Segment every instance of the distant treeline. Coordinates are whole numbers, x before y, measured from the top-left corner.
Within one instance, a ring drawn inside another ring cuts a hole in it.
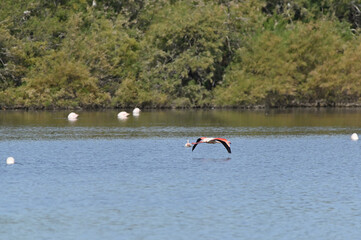
[[[359,102],[361,95],[361,1],[339,0],[238,0],[233,1],[223,0],[0,0],[0,108],[56,109],[63,108],[149,107],[153,108],[170,107],[238,107],[261,106],[275,107],[298,106],[333,106]]]

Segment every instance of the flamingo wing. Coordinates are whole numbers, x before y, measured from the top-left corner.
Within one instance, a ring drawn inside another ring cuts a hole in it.
[[[202,138],[198,138],[196,142],[196,144],[195,142],[192,148],[192,152],[198,144],[199,143],[201,142]]]
[[[229,144],[228,143],[226,139],[216,138],[217,140],[218,141],[223,144],[223,145],[227,150],[230,154],[231,153],[231,149]]]

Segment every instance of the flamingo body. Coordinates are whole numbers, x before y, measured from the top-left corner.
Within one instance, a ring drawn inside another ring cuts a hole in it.
[[[135,108],[132,113],[133,113],[134,116],[139,116],[141,110],[139,108]]]
[[[225,148],[226,148],[229,153],[231,153],[231,149],[230,146],[231,142],[226,139],[222,138],[212,138],[202,137],[197,139],[196,143],[192,143],[193,145],[192,151],[194,150],[196,146],[200,143],[210,143],[208,144],[222,143]]]
[[[185,147],[191,147],[192,145],[189,141],[188,139],[187,142],[185,145]]]
[[[71,112],[68,116],[68,120],[72,121],[77,120],[77,118],[79,115],[73,112]]]
[[[122,111],[118,113],[117,117],[120,118],[128,118],[126,117],[130,114],[124,111]]]

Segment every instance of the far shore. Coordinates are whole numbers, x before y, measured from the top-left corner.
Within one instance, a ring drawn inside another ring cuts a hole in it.
[[[113,110],[123,109],[130,110],[134,108],[134,107],[138,107],[142,109],[151,110],[173,110],[171,109],[182,110],[190,109],[193,110],[209,110],[216,109],[220,110],[224,109],[225,110],[229,109],[250,110],[286,109],[320,109],[355,108],[361,108],[361,102],[345,103],[324,103],[319,102],[315,103],[303,103],[293,104],[278,106],[269,106],[264,104],[250,105],[228,106],[209,106],[203,107],[197,106],[189,107],[191,106],[177,107],[168,106],[160,107],[145,106],[123,107],[98,107],[92,108],[88,107],[84,108],[80,107],[70,108],[51,107],[47,108],[27,107],[18,107],[20,106],[13,107],[0,107],[0,110],[6,111],[7,110],[12,110],[35,111],[58,111],[75,110],[90,111]]]

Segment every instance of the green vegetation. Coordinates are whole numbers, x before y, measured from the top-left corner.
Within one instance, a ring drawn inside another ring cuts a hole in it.
[[[316,1],[312,0],[256,0],[252,1],[226,0],[83,0],[1,0],[0,5],[0,108],[15,108],[44,109],[75,108],[140,107],[240,107],[261,106],[276,107],[299,106],[333,106],[361,102],[361,1],[331,0]]]

